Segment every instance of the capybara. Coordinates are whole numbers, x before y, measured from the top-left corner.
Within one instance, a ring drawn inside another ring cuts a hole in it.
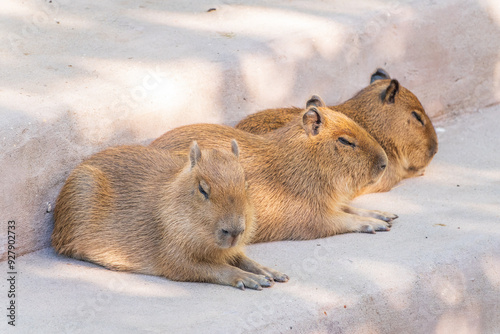
[[[382,69],[378,69],[371,77],[371,84],[359,92],[352,98],[337,106],[328,107],[350,117],[369,132],[379,143],[385,151],[389,161],[386,171],[379,181],[360,190],[357,194],[388,191],[403,179],[424,174],[425,169],[437,151],[438,147],[437,137],[432,123],[418,99],[412,92],[400,85],[398,81],[392,78]],[[235,128],[256,134],[263,134],[281,127],[289,122],[302,112],[300,108],[281,108],[279,109],[268,109],[248,116],[237,124]]]
[[[61,254],[96,263],[110,269],[162,276],[179,281],[207,282],[234,286],[242,289],[246,287],[259,290],[272,285],[274,281],[288,281],[287,275],[260,265],[246,256],[242,247],[251,239],[254,228],[253,207],[248,193],[243,167],[238,163],[239,147],[233,139],[230,147],[232,151],[211,149],[201,150],[195,141],[189,150],[189,159],[173,156],[166,151],[144,146],[124,146],[108,149],[94,155],[83,162],[72,171],[58,196],[54,214],[55,224],[52,236],[52,246]]]
[[[240,160],[246,175],[257,219],[256,230],[252,242],[259,242],[279,240],[295,240],[319,238],[347,232],[370,232],[390,230],[391,222],[396,216],[385,212],[362,210],[351,208],[347,204],[360,188],[377,181],[383,173],[387,164],[387,157],[383,149],[366,131],[345,115],[316,106],[310,101],[310,106],[291,122],[275,131],[259,136],[227,126],[212,124],[197,124],[180,127],[166,133],[151,143],[153,147],[167,149],[173,153],[185,156],[189,153],[189,143],[196,139],[204,147],[216,147],[227,146],[228,140],[235,137],[242,149]]]

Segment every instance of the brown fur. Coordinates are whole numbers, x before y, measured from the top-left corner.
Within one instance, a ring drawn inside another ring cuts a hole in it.
[[[423,175],[425,169],[437,151],[438,146],[437,137],[433,125],[416,96],[404,87],[400,86],[397,80],[392,80],[384,71],[379,69],[372,77],[373,83],[358,93],[352,98],[340,105],[329,107],[350,117],[369,132],[380,144],[387,154],[389,160],[388,168],[378,183],[362,188],[358,194],[365,193],[387,191],[403,179],[416,176]],[[256,134],[264,134],[284,126],[302,112],[300,108],[281,108],[279,109],[269,109],[250,115],[237,124],[236,128]]]
[[[153,142],[152,146],[169,150],[175,154],[187,155],[190,141],[197,140],[205,147],[219,147],[234,137],[242,148],[240,161],[245,171],[257,217],[257,227],[253,242],[293,239],[295,240],[320,238],[347,232],[371,232],[389,229],[391,220],[397,217],[391,214],[359,210],[348,207],[347,203],[360,188],[377,181],[383,173],[387,158],[382,148],[368,133],[345,115],[313,106],[282,128],[262,136],[256,135],[227,126],[211,124],[200,124],[181,127],[168,132]],[[369,217],[360,217],[358,213]],[[351,147],[346,141],[356,146]]]
[[[172,156],[168,152],[150,147],[136,146],[125,146],[108,149],[93,156],[82,163],[70,174],[57,199],[54,215],[55,223],[51,244],[61,254],[93,262],[111,269],[163,276],[173,280],[207,282],[258,289],[271,285],[273,281],[286,281],[289,277],[274,270],[261,266],[244,255],[242,247],[252,238],[254,217],[253,210],[246,188],[244,172],[238,161],[238,145],[233,141],[232,146],[233,153],[216,149],[200,151],[196,142],[191,146],[189,159]]]

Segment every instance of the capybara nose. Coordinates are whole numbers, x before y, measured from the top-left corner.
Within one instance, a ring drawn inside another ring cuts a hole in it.
[[[386,154],[379,154],[378,159],[378,165],[380,170],[382,171],[386,169],[388,162],[388,160]]]
[[[429,158],[431,158],[436,154],[438,150],[438,146],[437,142],[433,142],[429,150]]]
[[[244,228],[229,228],[227,229],[223,229],[221,230],[223,234],[229,235],[234,238],[235,238],[240,235],[244,232]]]

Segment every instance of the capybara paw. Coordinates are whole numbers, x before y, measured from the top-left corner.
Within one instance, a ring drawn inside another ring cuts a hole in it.
[[[267,277],[263,275],[253,275],[252,273],[252,276],[249,275],[245,277],[238,279],[234,285],[236,287],[242,290],[245,290],[245,288],[248,288],[256,290],[261,290],[265,287],[271,287],[274,283],[273,279]]]
[[[268,279],[272,281],[279,282],[287,282],[289,279],[288,275],[285,274],[273,269],[259,265],[256,266],[256,267],[248,271],[258,275],[263,275]]]
[[[257,279],[254,278],[254,281],[257,281],[258,284],[263,287],[272,287],[270,286],[274,285],[274,281],[272,277],[268,277],[263,275],[256,275],[257,277]]]
[[[287,282],[289,279],[288,275],[285,274],[277,271],[273,269],[265,267],[261,268],[261,269],[263,273],[266,277],[270,277],[273,280],[277,282]]]
[[[383,218],[380,220],[383,220],[387,222],[391,222],[399,217],[398,216],[398,215],[390,213],[385,212],[381,212],[383,213]]]
[[[376,219],[382,220],[386,222],[390,222],[398,218],[398,215],[387,212],[372,210],[373,215],[370,216]]]
[[[273,277],[274,281],[279,282],[287,282],[289,280],[289,276],[283,273],[278,272],[274,272],[276,273],[273,273]]]
[[[381,221],[380,223],[373,223],[365,224],[360,227],[359,232],[366,233],[371,233],[373,234],[377,232],[375,231],[390,231],[390,227],[393,225],[389,223],[391,222],[385,222]]]

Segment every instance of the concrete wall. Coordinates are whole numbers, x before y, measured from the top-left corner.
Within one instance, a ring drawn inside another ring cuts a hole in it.
[[[496,0],[432,1],[350,1],[345,4],[335,1],[256,0],[248,1],[134,1],[4,0],[0,5],[0,144],[1,183],[3,191],[0,207],[2,227],[9,219],[17,222],[17,254],[21,255],[49,245],[55,198],[69,172],[85,157],[113,144],[147,143],[164,132],[183,124],[209,122],[233,125],[245,115],[264,108],[293,105],[302,106],[312,93],[320,94],[328,104],[338,103],[350,97],[368,83],[370,74],[381,66],[417,95],[435,122],[444,122],[455,115],[498,103],[500,99],[500,5]],[[6,233],[0,233],[0,260],[6,259]]]

